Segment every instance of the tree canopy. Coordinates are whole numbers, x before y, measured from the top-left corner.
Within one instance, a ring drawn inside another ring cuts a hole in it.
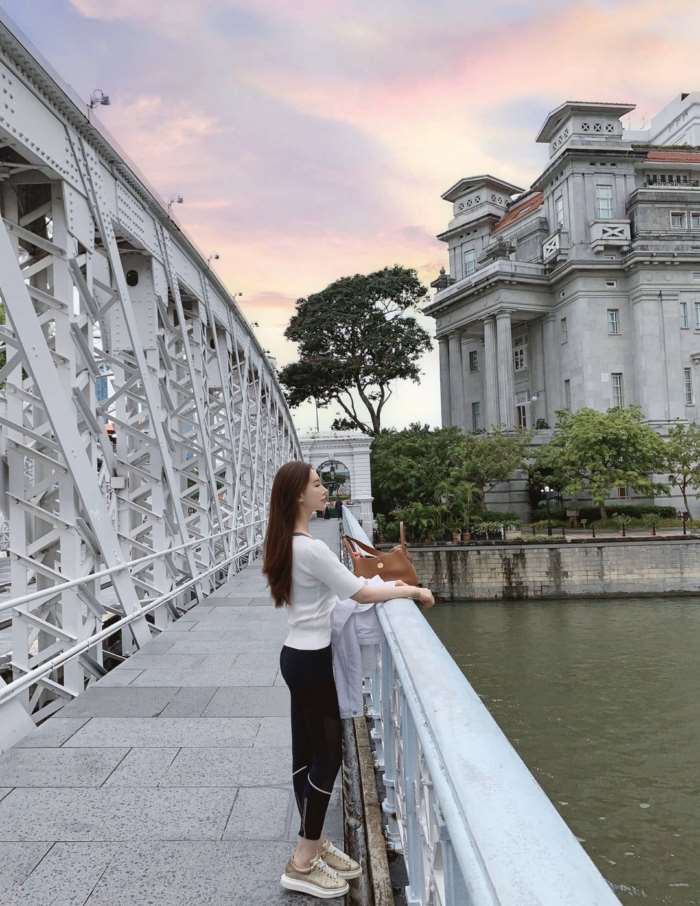
[[[583,407],[574,413],[558,411],[558,425],[551,442],[539,450],[536,457],[537,468],[553,477],[553,483],[561,488],[566,495],[574,495],[581,491],[587,491],[596,505],[600,507],[602,517],[606,518],[605,503],[613,487],[622,486],[650,494],[668,492],[664,484],[653,481],[653,475],[663,471],[665,459],[664,440],[644,422],[641,408],[634,406],[625,408],[613,408],[604,413]]]
[[[359,429],[371,435],[380,433],[382,411],[392,393],[391,382],[400,378],[419,383],[418,358],[432,346],[429,334],[409,314],[427,293],[414,271],[397,265],[373,273],[341,278],[319,292],[297,300],[296,311],[285,331],[285,336],[298,344],[299,360],[283,368],[279,376],[292,409],[313,396],[320,408],[336,402],[346,415],[333,421],[332,429]]]
[[[700,487],[700,428],[694,424],[677,424],[669,429],[668,436],[665,447],[666,462],[665,467],[670,485],[680,490],[684,503],[685,511],[689,513],[688,492],[691,488],[697,491]]]
[[[528,433],[483,435],[465,434],[458,428],[452,427],[431,430],[428,425],[413,424],[403,431],[384,430],[373,441],[371,456],[372,488],[375,512],[386,514],[409,506],[415,502],[430,503],[439,501],[442,497],[459,498],[458,506],[470,507],[473,499],[482,505],[485,493],[495,484],[506,480],[523,465],[527,449]]]

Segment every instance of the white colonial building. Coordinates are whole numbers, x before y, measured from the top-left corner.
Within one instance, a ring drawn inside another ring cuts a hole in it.
[[[372,539],[373,529],[373,516],[371,484],[370,451],[372,437],[359,431],[328,431],[326,432],[311,432],[300,438],[303,460],[312,464],[327,484],[331,484],[338,495],[359,520],[368,536]]]
[[[698,420],[700,351],[700,91],[681,95],[655,117],[646,131],[625,130],[620,119],[635,109],[633,104],[565,102],[548,116],[536,140],[549,145],[549,163],[527,191],[488,174],[461,179],[441,197],[452,205],[452,219],[440,237],[449,247],[449,269],[432,284],[437,291],[425,311],[436,319],[440,356],[442,422],[472,431],[524,426],[542,429],[555,426],[556,410],[587,406],[603,410],[616,405],[639,403],[649,421],[661,429],[674,419]]]

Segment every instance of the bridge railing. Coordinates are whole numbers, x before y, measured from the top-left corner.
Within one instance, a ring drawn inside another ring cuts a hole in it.
[[[140,621],[163,605],[168,605],[175,619],[187,611],[176,605],[176,601],[194,593],[198,585],[211,579],[216,586],[231,570],[235,572],[261,549],[263,541],[259,533],[254,543],[238,550],[229,556],[143,604],[139,610],[112,621],[105,627],[81,637],[61,631],[63,649],[28,669],[10,660],[13,672],[22,674],[5,685],[0,683],[0,753],[27,731],[27,722],[17,725],[17,711],[6,707],[21,694],[25,695],[35,686],[34,698],[42,688],[57,692],[59,696],[50,703],[51,713],[65,700],[70,700],[78,696],[84,689],[71,687],[64,682],[62,686],[51,676],[73,659],[79,659],[86,671],[98,677],[108,672],[103,665],[103,641],[123,630],[133,628],[135,622]],[[187,548],[215,540],[214,536],[172,547],[129,562],[0,603],[0,614],[13,615],[21,614],[26,618],[40,621],[40,617],[32,615],[31,606],[40,607],[45,601],[71,589],[86,591],[97,581],[104,579],[110,581],[118,572],[134,570],[145,562],[175,555]],[[41,707],[33,711],[32,716],[35,720],[44,716]],[[163,630],[154,623],[149,623],[149,629],[156,633]],[[244,527],[257,527],[263,520],[257,520]]]
[[[389,845],[404,855],[409,881],[406,891],[408,906],[611,906],[620,902],[508,740],[413,601],[397,600],[378,606],[378,616],[384,634],[375,671],[365,679],[376,762],[383,773],[386,795],[383,804]]]

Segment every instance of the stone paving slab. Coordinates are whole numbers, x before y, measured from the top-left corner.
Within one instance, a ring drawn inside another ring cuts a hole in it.
[[[90,895],[101,876],[112,860],[118,857],[123,844],[115,843],[68,843],[58,842],[54,844],[44,844],[49,851],[31,873],[25,878],[21,878],[15,886],[3,890],[3,906],[76,906],[81,906]],[[0,844],[0,860],[3,846],[19,846],[32,847],[38,844]]]
[[[287,788],[261,787],[250,787],[239,789],[227,826],[223,834],[223,839],[258,840],[278,840],[285,837],[289,821],[289,814],[292,807],[296,810],[293,791]]]
[[[161,669],[145,670],[129,684],[133,687],[164,686],[169,681],[178,686],[249,686],[272,685],[278,669],[273,665],[265,665],[239,666],[234,664],[226,668],[214,669],[207,660],[200,669]]]
[[[261,718],[259,730],[254,740],[254,747],[290,747],[292,743],[291,736],[291,728],[289,716],[270,716]]]
[[[117,668],[113,669],[104,677],[99,680],[99,687],[110,686],[118,686],[120,687],[129,685],[139,674],[143,672],[141,669],[137,669],[120,666]]]
[[[160,714],[179,692],[178,687],[157,687],[146,689],[134,689],[130,687],[109,687],[101,683],[90,687],[74,700],[65,706],[60,713],[68,717],[114,717],[129,716],[154,717]]]
[[[156,747],[151,748],[131,748],[123,759],[105,781],[104,787],[123,786],[134,788],[139,787],[155,787],[159,785],[157,778],[163,777],[180,749],[177,747]]]
[[[217,687],[213,686],[209,687],[188,687],[178,689],[172,699],[161,713],[160,717],[195,717],[204,716],[207,706],[217,691]],[[253,716],[251,715],[221,715],[225,716]],[[142,688],[138,690],[142,693],[146,691]]]
[[[86,902],[87,906],[195,906],[314,906],[319,900],[282,890],[279,885],[279,878],[290,853],[289,842],[227,841],[215,842],[170,843],[142,842],[125,847],[106,869]]]
[[[251,686],[247,687],[226,687],[217,689],[204,711],[204,716],[258,716],[262,717],[281,716],[289,723],[290,705],[290,696],[287,687],[282,688],[266,686]]]
[[[155,720],[147,718],[107,718],[96,717],[91,719],[64,744],[71,747],[112,746],[164,747],[169,746],[204,746],[215,747],[250,746],[259,729],[260,721],[254,718],[242,717],[200,718],[159,718]]]
[[[40,726],[35,728],[25,737],[18,742],[15,747],[56,747],[61,746],[84,725],[90,719],[86,717],[68,717],[54,716]]]
[[[197,668],[204,662],[204,655],[200,654],[174,654],[170,651],[166,653],[150,653],[150,651],[137,651],[129,657],[128,663],[132,669],[157,669],[161,668],[171,669],[172,667],[185,668]]]
[[[0,890],[3,894],[3,903],[5,894],[13,884],[20,883],[27,878],[50,849],[53,844],[46,842],[23,843],[19,842],[5,842],[0,844]]]
[[[100,787],[130,749],[121,747],[68,749],[64,748],[25,748],[13,747],[0,756],[0,780],[11,787]]]
[[[170,644],[169,651],[175,654],[184,654],[215,655],[224,656],[230,654],[232,658],[239,654],[250,652],[260,652],[261,640],[248,638],[241,636],[230,638],[221,638],[219,633],[214,632],[201,631],[194,633],[188,633],[185,638],[179,639]],[[278,643],[280,648],[284,639],[279,639]]]
[[[0,802],[0,840],[106,841],[130,840],[217,840],[221,838],[235,800],[236,789],[209,788],[205,789],[105,787],[98,789],[16,788]]]
[[[291,785],[291,748],[260,748],[182,748],[159,782],[163,786],[195,787],[228,786],[274,786]]]

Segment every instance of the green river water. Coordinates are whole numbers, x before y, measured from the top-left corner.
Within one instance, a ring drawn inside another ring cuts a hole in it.
[[[700,599],[655,597],[644,599],[525,602],[464,602],[441,605],[426,613],[428,620],[490,712],[624,904],[700,906]]]

